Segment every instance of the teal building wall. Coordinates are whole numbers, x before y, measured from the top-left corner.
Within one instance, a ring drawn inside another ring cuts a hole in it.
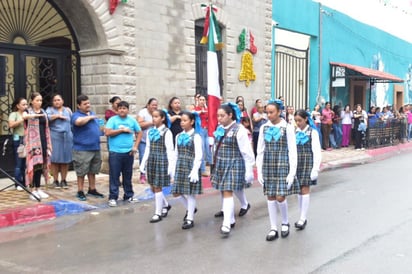
[[[310,36],[309,91],[309,107],[313,108],[320,97],[335,104],[345,105],[349,103],[349,88],[348,83],[343,88],[330,88],[330,62],[346,63],[374,69],[386,72],[403,79],[404,93],[404,103],[412,103],[412,44],[374,27],[362,23],[344,14],[315,2],[307,0],[273,0],[273,20],[277,22],[277,28],[305,34]],[[371,105],[382,105],[393,104],[393,83],[379,83],[371,86],[367,94],[367,102],[371,101]],[[367,110],[370,106],[364,106]]]

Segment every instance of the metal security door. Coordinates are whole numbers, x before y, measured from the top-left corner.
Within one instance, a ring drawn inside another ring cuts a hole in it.
[[[296,109],[305,109],[308,105],[308,50],[302,50],[281,45],[276,45],[276,57],[275,78],[276,88],[275,86],[276,97],[283,96],[285,100],[285,104],[292,106]]]
[[[72,91],[67,84],[65,69],[66,71],[68,68],[71,76],[71,62],[67,64],[68,60],[72,60],[70,51],[50,49],[43,49],[39,47],[16,46],[10,47],[10,45],[3,47],[0,43],[0,105],[1,117],[0,140],[1,149],[0,158],[1,167],[9,173],[13,175],[14,165],[14,161],[11,138],[11,132],[8,127],[8,116],[12,111],[11,106],[14,99],[21,97],[25,98],[29,101],[31,93],[38,92],[43,95],[43,109],[51,104],[51,96],[55,93],[61,93],[71,106]]]

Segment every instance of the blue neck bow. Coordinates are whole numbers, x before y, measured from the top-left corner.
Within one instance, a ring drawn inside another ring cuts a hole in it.
[[[302,145],[309,141],[309,137],[308,136],[305,132],[301,131],[300,131],[296,133],[296,144],[301,145]]]
[[[276,142],[277,141],[279,140],[281,136],[281,132],[279,128],[277,127],[270,127],[265,131],[264,136],[265,141],[270,142],[273,138]]]
[[[179,136],[177,141],[178,145],[184,146],[188,145],[188,144],[190,141],[190,135],[186,133],[181,133]]]
[[[225,134],[225,130],[222,126],[218,126],[215,132],[214,131],[214,136],[216,140],[220,141],[223,137]]]
[[[148,133],[149,140],[152,142],[157,142],[160,138],[160,131],[156,128],[151,128]]]

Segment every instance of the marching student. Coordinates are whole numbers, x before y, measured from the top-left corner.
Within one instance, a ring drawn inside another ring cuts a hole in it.
[[[202,194],[202,188],[200,168],[202,161],[202,139],[199,133],[201,129],[201,121],[198,113],[185,111],[181,113],[181,126],[183,131],[176,136],[175,157],[172,170],[174,173],[174,183],[172,189],[173,197],[178,197],[179,201],[184,205],[187,211],[183,219],[182,229],[191,229],[194,225],[194,215],[196,212],[196,205],[195,194]]]
[[[268,122],[261,126],[259,136],[258,142],[256,163],[258,174],[258,180],[263,186],[264,193],[267,197],[267,203],[271,227],[269,232],[266,237],[266,241],[273,241],[279,237],[277,226],[277,208],[279,208],[281,216],[281,235],[283,238],[289,235],[288,207],[286,197],[287,195],[299,193],[300,190],[298,184],[294,182],[296,172],[297,160],[295,133],[294,126],[286,122],[281,116],[283,105],[281,100],[276,99],[275,101],[270,101],[266,107]]]
[[[221,227],[221,233],[226,236],[230,234],[231,228],[235,226],[234,204],[233,193],[240,192],[244,195],[243,190],[246,184],[250,184],[254,180],[253,167],[255,162],[252,148],[249,141],[247,131],[244,127],[240,125],[241,114],[237,104],[229,103],[220,106],[217,113],[219,125],[214,134],[216,139],[216,146],[214,155],[215,163],[211,177],[212,186],[222,192],[223,202],[223,223]]]
[[[167,217],[168,212],[171,208],[162,191],[162,188],[170,185],[170,176],[172,173],[172,165],[168,165],[174,160],[173,136],[169,128],[170,122],[166,110],[153,110],[152,114],[154,127],[149,130],[146,142],[147,142],[143,158],[140,167],[140,172],[147,174],[147,179],[155,196],[155,213],[149,222],[154,223],[161,221],[163,217]]]
[[[321,147],[318,133],[316,129],[316,126],[308,113],[304,110],[297,110],[294,115],[297,126],[296,131],[297,156],[298,158],[297,164],[296,178],[300,186],[300,192],[298,195],[298,202],[300,210],[300,219],[295,223],[295,227],[299,230],[303,230],[307,223],[307,213],[309,206],[310,196],[310,186],[316,185],[321,162]]]

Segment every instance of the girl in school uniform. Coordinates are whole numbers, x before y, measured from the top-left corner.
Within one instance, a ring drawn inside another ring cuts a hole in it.
[[[187,211],[183,219],[182,229],[191,229],[194,225],[194,215],[196,211],[196,204],[195,195],[202,194],[202,186],[200,178],[200,168],[202,161],[202,139],[199,133],[201,129],[201,123],[199,115],[195,112],[188,112],[186,111],[181,113],[181,120],[180,124],[183,130],[183,131],[176,136],[175,155],[175,161],[173,161],[174,181],[172,192],[174,197],[178,197],[179,201],[184,205]]]
[[[154,127],[149,130],[146,142],[146,148],[140,167],[140,172],[147,174],[147,179],[155,196],[155,213],[149,222],[155,223],[160,221],[167,216],[168,212],[171,208],[162,191],[162,188],[170,185],[170,175],[172,175],[172,165],[169,165],[174,159],[173,139],[172,134],[168,127],[170,123],[167,115],[167,111],[163,110],[154,110],[152,113]]]
[[[230,233],[231,229],[235,224],[234,205],[233,192],[243,192],[245,185],[252,182],[254,178],[253,172],[254,158],[254,154],[249,142],[247,131],[244,127],[240,125],[241,113],[237,105],[232,103],[220,105],[217,113],[219,125],[215,133],[216,144],[214,156],[215,158],[215,165],[211,177],[211,181],[214,188],[221,191],[223,199],[223,222],[220,230],[222,234],[226,236]]]
[[[307,224],[307,220],[306,218],[310,200],[310,186],[316,185],[321,162],[321,147],[316,126],[308,113],[304,110],[297,110],[294,115],[297,126],[296,131],[297,156],[298,158],[297,164],[296,178],[300,186],[300,192],[298,195],[298,200],[300,211],[300,219],[295,223],[295,227],[299,230],[303,230]]]
[[[282,101],[277,99],[268,103],[266,107],[268,122],[261,126],[259,136],[258,142],[256,163],[258,174],[258,180],[263,186],[264,193],[267,197],[267,203],[271,227],[269,232],[266,237],[266,241],[273,241],[279,237],[277,226],[277,209],[279,208],[281,216],[281,235],[283,238],[289,235],[288,207],[286,197],[288,195],[300,193],[300,188],[294,179],[296,174],[297,162],[296,142],[294,126],[286,122],[281,116],[283,105]]]

